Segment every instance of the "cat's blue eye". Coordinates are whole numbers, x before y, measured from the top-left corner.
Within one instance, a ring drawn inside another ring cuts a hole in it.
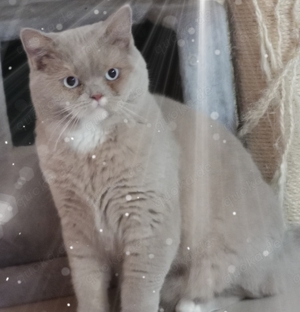
[[[79,85],[79,81],[78,78],[71,76],[64,78],[63,82],[65,87],[70,88],[74,88],[78,86]]]
[[[115,68],[112,68],[108,70],[105,75],[106,79],[112,81],[112,80],[116,80],[119,76],[119,69]]]

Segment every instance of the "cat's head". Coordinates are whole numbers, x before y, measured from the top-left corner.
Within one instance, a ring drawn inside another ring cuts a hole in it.
[[[25,28],[21,32],[21,39],[29,60],[30,68],[30,84],[31,94],[37,115],[39,120],[54,125],[59,129],[72,123],[106,123],[110,120],[123,120],[133,111],[137,110],[142,98],[148,92],[148,75],[145,61],[134,45],[133,38],[131,33],[132,17],[130,5],[125,5],[107,19],[95,24],[76,28],[57,33],[43,33],[37,30]]]

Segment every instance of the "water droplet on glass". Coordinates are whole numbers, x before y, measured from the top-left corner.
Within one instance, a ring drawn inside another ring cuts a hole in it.
[[[179,47],[183,47],[185,45],[185,41],[183,39],[179,39],[177,43]]]
[[[195,34],[195,29],[192,27],[191,26],[188,30],[188,33],[192,35]]]
[[[267,257],[269,255],[269,251],[265,250],[263,253],[264,257]]]
[[[219,140],[220,136],[218,133],[215,133],[213,136],[214,141],[215,140]]]
[[[168,245],[171,245],[173,241],[171,238],[168,238],[166,241],[167,246]]]
[[[58,30],[62,30],[63,29],[63,25],[59,23],[59,24],[56,25],[56,29]]]
[[[219,117],[219,116],[218,112],[212,112],[211,115],[210,115],[213,120],[217,120]]]
[[[66,267],[65,267],[61,270],[61,274],[64,276],[66,276],[70,275],[70,269]]]

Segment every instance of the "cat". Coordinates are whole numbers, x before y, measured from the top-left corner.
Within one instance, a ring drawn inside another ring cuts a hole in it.
[[[20,36],[28,58],[30,67],[30,90],[37,117],[36,144],[42,171],[49,184],[61,221],[63,236],[70,263],[73,283],[78,302],[78,312],[107,312],[114,308],[108,299],[108,290],[112,280],[117,279],[120,287],[121,312],[155,312],[159,311],[206,312],[221,308],[244,298],[258,298],[279,293],[284,285],[283,278],[287,273],[294,274],[298,271],[292,264],[298,259],[299,229],[286,229],[283,215],[276,196],[261,175],[249,154],[237,138],[216,121],[166,97],[149,93],[147,65],[135,46],[131,32],[132,16],[130,5],[124,5],[104,21],[56,33],[44,33],[30,28],[22,29]]]

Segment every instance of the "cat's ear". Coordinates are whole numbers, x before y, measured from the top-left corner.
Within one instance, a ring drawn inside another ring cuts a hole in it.
[[[45,66],[44,58],[53,58],[53,49],[54,43],[53,39],[49,36],[37,30],[29,28],[25,28],[21,30],[20,37],[24,48],[28,57],[29,62],[32,68],[38,70],[42,70]]]
[[[112,14],[108,19],[104,21],[103,25],[106,27],[105,34],[105,39],[111,44],[119,46],[121,48],[128,48],[133,40],[131,31],[132,21],[132,11],[130,5],[126,4],[126,5],[122,6],[119,10]]]

